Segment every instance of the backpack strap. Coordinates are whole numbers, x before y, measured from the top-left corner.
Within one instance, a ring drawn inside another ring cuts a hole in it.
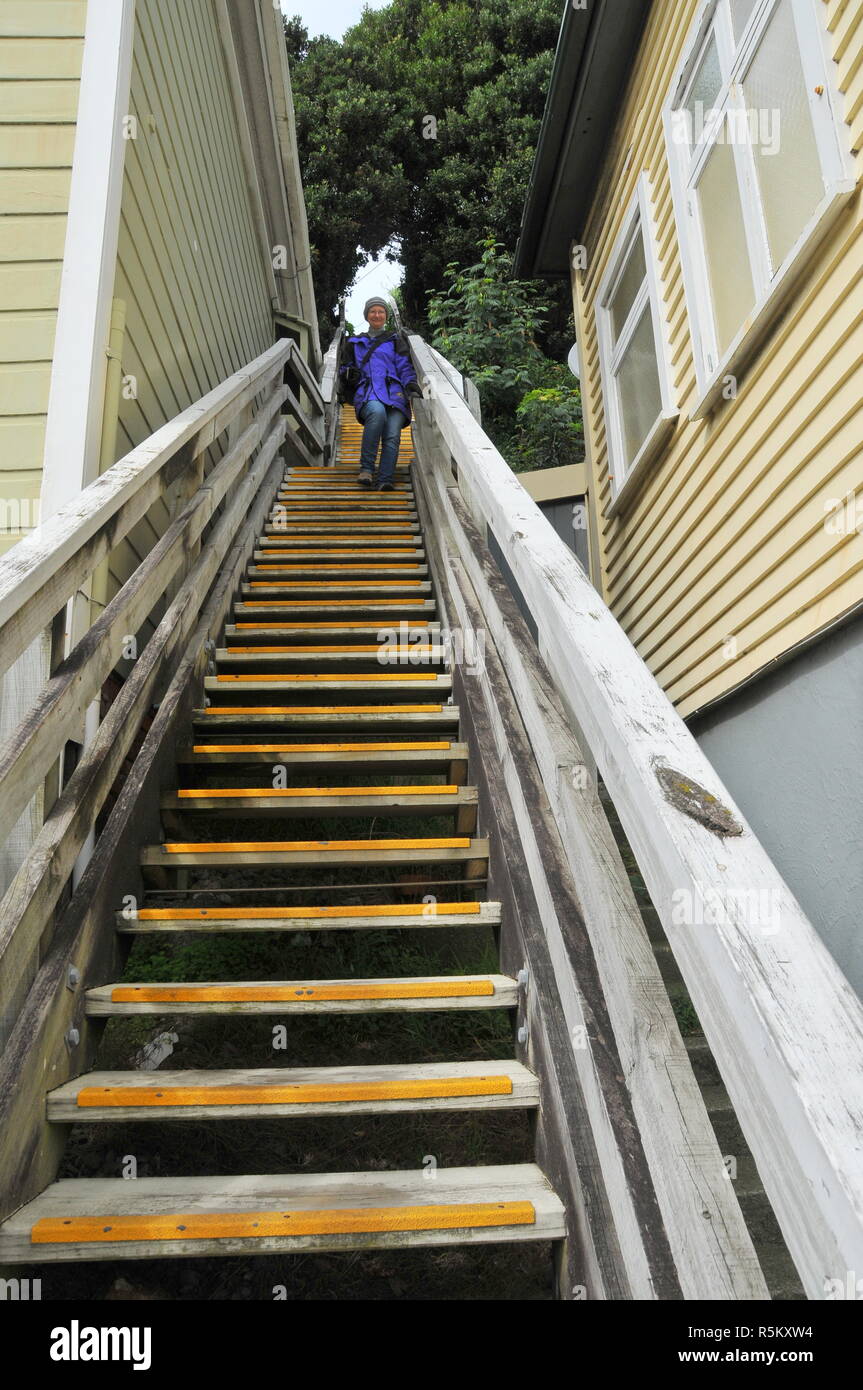
[[[394,342],[398,335],[393,333],[386,335],[382,335],[371,344],[362,360],[358,365],[358,370],[362,370],[378,347],[382,346],[384,342]],[[356,353],[354,352],[355,361],[356,359]]]

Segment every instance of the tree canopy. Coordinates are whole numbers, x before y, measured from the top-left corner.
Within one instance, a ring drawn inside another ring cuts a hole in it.
[[[466,266],[476,261],[477,248],[487,235],[514,251],[561,19],[561,0],[393,0],[384,10],[367,10],[340,42],[326,37],[311,38],[298,16],[285,21],[317,292],[322,320],[332,325],[335,305],[351,284],[366,255],[377,256],[392,245],[404,267],[403,303],[409,321],[425,327],[427,294],[443,288],[448,263]],[[555,286],[548,297],[566,317],[566,296]]]

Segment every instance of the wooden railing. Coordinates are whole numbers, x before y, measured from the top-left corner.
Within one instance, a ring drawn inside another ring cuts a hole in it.
[[[456,697],[471,717],[474,764],[483,768],[485,813],[507,829],[507,853],[492,865],[490,890],[512,904],[501,944],[504,969],[526,966],[537,984],[528,993],[525,1048],[543,1081],[545,1099],[540,1131],[549,1173],[569,1190],[578,1232],[568,1274],[600,1297],[764,1298],[765,1287],[626,874],[597,796],[596,768],[607,786],[685,982],[808,1296],[823,1299],[826,1281],[863,1268],[863,1007],[696,742],[563,541],[556,534],[474,418],[453,379],[419,337],[410,338],[426,401],[416,403],[417,486],[425,497],[440,583],[455,626],[485,638],[485,661],[456,668]]]
[[[321,391],[325,412],[324,461],[327,466],[333,466],[335,462],[339,422],[338,381],[337,375],[340,350],[345,337],[345,328],[340,325],[324,357]]]
[[[58,1138],[44,1122],[44,1089],[82,1072],[92,1054],[95,1027],[84,1018],[83,995],[87,985],[108,978],[117,952],[114,913],[125,896],[140,892],[137,847],[145,835],[159,839],[158,793],[172,771],[173,739],[199,693],[206,662],[205,644],[217,636],[245,564],[284,473],[283,449],[294,459],[319,464],[323,445],[323,402],[317,382],[291,339],[284,339],[183,412],[106,471],[67,506],[0,559],[0,674],[8,667],[159,498],[171,502],[172,519],[164,534],[56,671],[12,738],[0,750],[0,833],[6,833],[58,757],[127,645],[149,619],[158,625],[139,652],[130,675],[62,791],[0,905],[0,1150],[5,1212],[46,1185],[56,1167]],[[66,902],[72,866],[110,793],[147,713],[157,712],[72,897]],[[301,392],[311,405],[308,415],[299,404]]]

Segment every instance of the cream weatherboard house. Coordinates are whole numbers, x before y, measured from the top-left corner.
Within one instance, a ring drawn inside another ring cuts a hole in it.
[[[590,576],[648,666],[692,730],[857,991],[863,993],[863,789],[863,205],[863,3],[850,0],[590,0],[566,9],[517,252],[518,274],[571,278],[584,403]]]
[[[298,165],[289,74],[279,12],[269,0],[3,0],[0,4],[0,454],[0,556],[66,504],[106,468],[285,334],[295,338],[317,375],[320,361],[306,219]],[[161,500],[114,550],[67,619],[67,630],[32,646],[0,682],[0,743],[14,730],[42,687],[51,662],[108,602],[165,530],[167,512]],[[0,895],[34,836],[57,781],[33,802],[0,854]]]

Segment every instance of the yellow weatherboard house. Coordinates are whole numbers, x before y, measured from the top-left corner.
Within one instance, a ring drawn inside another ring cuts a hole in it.
[[[156,0],[5,0],[0,9],[0,448],[0,557],[58,511],[109,466],[283,334],[293,336],[315,370],[320,363],[307,228],[296,147],[289,73],[279,14],[267,0],[160,3]],[[160,499],[137,523],[77,595],[72,628],[76,640],[165,532],[171,506]],[[32,646],[0,681],[0,741],[15,729],[59,656],[45,638]],[[0,883],[5,885],[42,820],[37,797],[0,853]],[[128,651],[117,669],[128,671]]]
[[[585,423],[588,540],[590,576],[643,658],[724,778],[858,991],[863,990],[863,947],[858,908],[863,882],[863,800],[846,771],[863,759],[860,690],[863,685],[863,331],[860,321],[863,232],[863,9],[844,0],[601,0],[565,13],[516,259],[517,273],[571,279]]]

